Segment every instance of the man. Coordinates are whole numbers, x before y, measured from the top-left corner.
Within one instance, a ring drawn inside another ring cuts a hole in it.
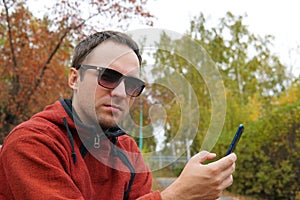
[[[73,92],[72,99],[62,99],[46,107],[44,111],[36,114],[30,120],[19,125],[8,135],[1,149],[0,156],[0,199],[76,199],[81,200],[114,199],[215,199],[219,197],[224,189],[232,184],[232,173],[234,172],[236,156],[232,154],[219,160],[206,165],[202,164],[206,160],[214,159],[216,155],[208,152],[201,152],[190,159],[180,176],[176,181],[162,192],[151,190],[151,172],[143,160],[140,152],[134,140],[128,136],[117,125],[126,115],[136,96],[139,96],[144,88],[144,82],[139,79],[139,70],[141,66],[141,57],[136,43],[126,35],[118,32],[110,31],[94,33],[76,45],[69,77],[69,85]]]

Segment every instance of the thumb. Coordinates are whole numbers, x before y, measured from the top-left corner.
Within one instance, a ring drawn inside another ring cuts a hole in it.
[[[198,153],[191,158],[196,162],[201,163],[202,163],[206,161],[207,160],[211,160],[215,158],[216,156],[216,154],[215,153],[211,153],[207,151],[202,151]]]

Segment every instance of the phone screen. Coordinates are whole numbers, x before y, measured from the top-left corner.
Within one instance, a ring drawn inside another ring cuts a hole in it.
[[[243,124],[240,124],[232,141],[225,156],[229,155],[231,153],[235,150],[237,144],[244,130],[244,128]]]

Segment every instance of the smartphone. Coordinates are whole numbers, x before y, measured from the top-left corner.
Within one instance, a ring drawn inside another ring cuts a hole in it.
[[[232,141],[229,147],[225,156],[229,155],[231,153],[235,150],[237,144],[244,130],[244,128],[243,124],[240,124]]]

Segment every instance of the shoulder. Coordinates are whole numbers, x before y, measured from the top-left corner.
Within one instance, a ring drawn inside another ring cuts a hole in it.
[[[62,126],[63,122],[59,123],[58,124],[59,118],[62,122],[62,117],[56,116],[56,122],[54,117],[55,109],[50,112],[49,107],[41,112],[36,114],[29,120],[22,123],[14,128],[5,139],[2,148],[10,151],[14,149],[18,149],[18,150],[22,151],[26,148],[30,149],[31,148],[56,148],[60,147],[62,148],[66,148],[66,143],[68,138],[65,132],[65,128]]]
[[[49,141],[61,138],[64,135],[62,130],[59,126],[44,119],[38,118],[34,118],[22,123],[13,129],[9,134],[6,139],[5,138],[4,144],[12,142],[18,142],[26,141],[24,142],[35,140],[47,140]]]
[[[41,148],[56,148],[60,146],[62,147],[66,145],[64,141],[67,139],[67,135],[58,127],[50,124],[42,123],[37,126],[35,123],[29,120],[29,121],[23,123],[16,127],[7,137],[4,141],[3,148],[8,150],[18,149],[22,152],[22,149],[26,149],[30,150]]]

